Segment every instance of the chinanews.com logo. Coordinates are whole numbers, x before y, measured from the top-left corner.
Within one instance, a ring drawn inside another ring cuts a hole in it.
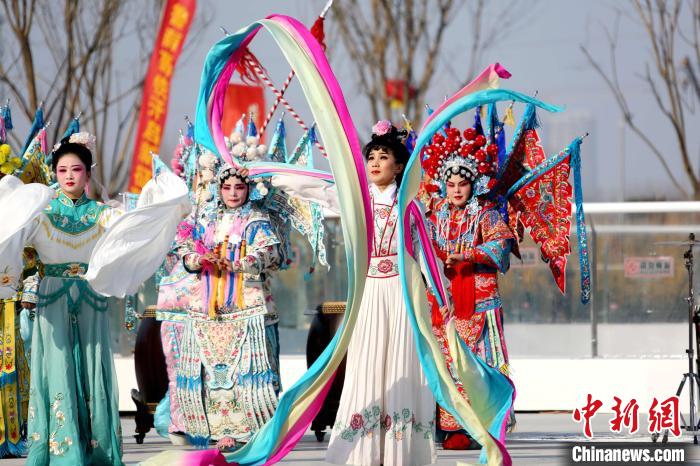
[[[616,465],[655,464],[668,466],[677,465],[698,464],[688,460],[686,448],[693,448],[693,445],[627,442],[623,443],[599,443],[572,444],[568,449],[570,453],[567,464],[572,465],[599,466]]]
[[[584,405],[575,409],[572,414],[573,421],[581,425],[582,432],[588,441],[579,443],[567,444],[569,465],[613,465],[656,464],[671,465],[694,464],[688,461],[686,446],[679,442],[669,443],[659,443],[632,441],[595,442],[591,422],[601,408],[605,406],[603,400],[596,399],[588,393]],[[640,411],[640,403],[635,399],[623,400],[615,395],[608,406],[613,413],[608,423],[609,432],[620,434],[647,434],[652,438],[677,438],[681,436],[681,419],[678,396],[672,396],[666,399],[653,398],[644,411]],[[646,424],[642,425],[640,413],[647,413]]]

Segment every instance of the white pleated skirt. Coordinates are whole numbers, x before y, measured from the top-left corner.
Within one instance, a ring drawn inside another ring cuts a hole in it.
[[[400,278],[395,276],[387,278],[367,278],[364,294],[358,317],[348,350],[344,388],[326,456],[327,461],[337,464],[372,466],[427,465],[435,462],[434,434],[436,405],[421,367],[402,294]]]

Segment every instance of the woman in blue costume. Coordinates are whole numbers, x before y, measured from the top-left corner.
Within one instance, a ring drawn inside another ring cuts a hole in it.
[[[145,207],[132,216],[88,198],[86,192],[92,161],[91,145],[93,138],[86,133],[76,133],[65,139],[53,150],[52,167],[60,188],[54,194],[48,188],[34,185],[5,189],[13,180],[0,187],[0,198],[10,212],[3,212],[10,221],[25,216],[27,220],[16,229],[6,225],[0,226],[0,269],[11,278],[9,285],[0,289],[0,298],[11,292],[21,265],[21,251],[26,245],[34,248],[45,267],[45,275],[40,284],[32,337],[31,380],[28,435],[29,447],[28,465],[122,465],[121,435],[115,371],[110,343],[110,330],[105,289],[113,289],[155,270],[162,259],[169,243],[160,237],[174,229],[167,226],[182,217],[184,205],[166,211]],[[116,241],[105,237],[113,225],[116,231],[137,231]],[[147,248],[158,261],[143,259],[148,255],[136,245],[138,236],[148,244]],[[133,272],[126,273],[124,255],[129,249],[133,250]],[[33,190],[34,196],[18,196],[22,189]],[[150,192],[144,198],[153,202],[158,194]],[[161,225],[162,231],[155,230],[152,225]],[[26,213],[33,208],[37,216]],[[85,278],[89,263],[91,273]],[[110,268],[120,261],[120,267]]]

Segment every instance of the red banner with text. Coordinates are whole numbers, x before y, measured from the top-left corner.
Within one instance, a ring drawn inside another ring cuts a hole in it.
[[[129,188],[129,192],[138,193],[152,175],[151,152],[158,154],[167,115],[171,81],[177,61],[180,55],[196,9],[196,0],[167,0],[163,13],[145,80],[132,161]]]

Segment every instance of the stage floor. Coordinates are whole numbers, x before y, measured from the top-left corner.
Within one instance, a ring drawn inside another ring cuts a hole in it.
[[[571,452],[570,448],[566,448],[563,442],[575,442],[584,440],[580,425],[573,422],[569,413],[518,413],[517,417],[518,423],[516,431],[508,435],[508,447],[515,465],[555,465],[566,464]],[[124,416],[122,420],[124,439],[124,462],[128,465],[136,465],[140,461],[166,449],[176,449],[167,440],[160,437],[153,431],[149,432],[142,445],[137,445],[132,435],[135,427],[133,417]],[[300,466],[329,464],[323,461],[327,442],[318,442],[310,431],[298,445],[296,449],[285,458],[283,464]],[[648,441],[648,435],[638,433],[632,436],[611,433],[608,428],[609,414],[597,414],[593,420],[594,439],[602,441],[626,441],[641,442]],[[478,451],[460,452],[439,450],[437,464],[441,466],[453,466],[457,460],[476,463],[478,459]],[[700,464],[700,446],[692,446],[692,438],[686,436],[674,441],[691,444],[687,449],[686,464]],[[24,465],[24,459],[0,460],[1,466]],[[640,431],[646,431],[646,418],[640,414]]]

